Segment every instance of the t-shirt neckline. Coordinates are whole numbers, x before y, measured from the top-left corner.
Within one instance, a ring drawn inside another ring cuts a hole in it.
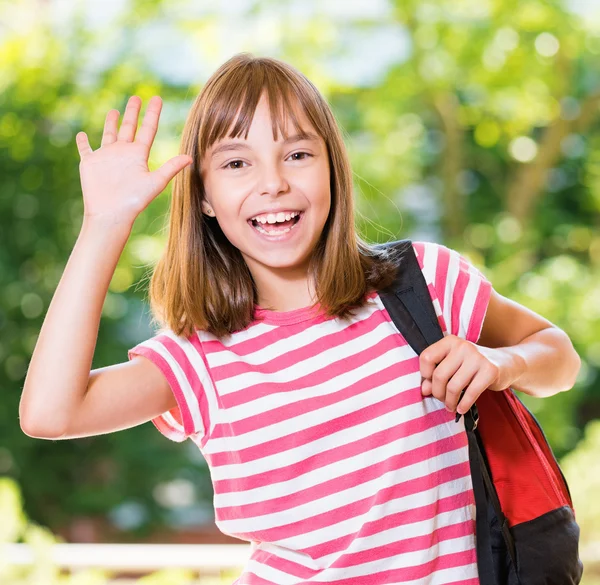
[[[326,313],[319,302],[312,305],[286,311],[277,311],[261,307],[255,303],[254,308],[254,313],[255,319],[265,323],[276,324],[280,325],[285,324],[295,324],[313,318],[321,317]]]
[[[335,316],[328,317],[325,310],[318,301],[315,304],[287,311],[277,311],[264,308],[255,303],[254,308],[254,315],[255,319],[261,322],[269,324],[283,325],[296,324],[311,319],[321,319],[326,320],[335,318]],[[377,291],[371,291],[366,295],[365,299],[371,299],[377,295]]]

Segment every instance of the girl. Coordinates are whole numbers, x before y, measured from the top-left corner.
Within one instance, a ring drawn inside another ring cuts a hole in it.
[[[359,239],[354,226],[351,168],[340,132],[326,100],[303,74],[279,60],[239,54],[226,61],[207,82],[192,108],[183,132],[182,153],[151,173],[146,163],[158,127],[161,99],[153,97],[136,135],[141,99],[131,96],[118,132],[118,110],[108,112],[101,147],[93,152],[83,131],[76,136],[85,209],[81,232],[50,306],[31,361],[20,406],[21,427],[29,436],[51,439],[75,438],[117,431],[151,420],[162,434],[175,441],[192,440],[203,453],[212,475],[216,524],[225,533],[252,543],[251,557],[236,584],[342,583],[347,584],[415,583],[478,584],[474,532],[475,511],[463,419],[456,425],[455,412],[465,413],[481,393],[513,388],[537,397],[572,388],[581,362],[566,334],[544,318],[496,293],[488,279],[455,250],[430,242],[412,243],[446,337],[417,356],[394,326],[376,291],[391,283],[396,269],[394,258]],[[169,240],[149,286],[152,311],[162,330],[129,350],[127,362],[90,371],[103,302],[114,270],[136,218],[174,177]]]

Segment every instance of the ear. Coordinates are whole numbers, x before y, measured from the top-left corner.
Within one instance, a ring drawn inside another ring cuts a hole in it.
[[[212,205],[206,200],[202,200],[201,202],[202,212],[207,215],[211,217],[214,217],[215,213],[213,209],[212,210]]]

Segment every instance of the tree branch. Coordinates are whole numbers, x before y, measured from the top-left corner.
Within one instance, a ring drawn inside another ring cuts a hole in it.
[[[444,187],[442,195],[442,201],[443,215],[441,220],[445,238],[449,241],[462,236],[465,226],[465,218],[464,199],[459,191],[458,178],[462,168],[464,131],[458,121],[458,99],[453,93],[448,92],[435,95],[432,101],[433,105],[441,120],[445,131],[446,142],[441,163],[441,171]]]
[[[528,225],[531,216],[543,194],[548,172],[561,158],[561,143],[565,137],[574,132],[584,132],[596,119],[600,102],[600,92],[588,96],[582,103],[580,114],[575,120],[566,120],[559,115],[551,125],[547,126],[539,143],[537,156],[531,163],[520,165],[515,174],[509,182],[507,192],[507,209],[523,225]],[[562,80],[559,95],[568,95],[568,82],[571,63],[563,56],[559,56],[557,78]]]

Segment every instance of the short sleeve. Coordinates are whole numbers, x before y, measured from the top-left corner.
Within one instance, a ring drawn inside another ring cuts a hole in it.
[[[475,343],[479,340],[492,290],[492,285],[485,275],[457,251],[440,244],[429,242],[412,242],[418,261],[429,287],[442,327],[446,332]]]
[[[177,406],[155,417],[152,422],[165,437],[177,442],[182,442],[190,437],[195,441],[200,441],[210,427],[210,420],[205,387],[210,383],[199,340],[195,335],[188,339],[178,336],[168,329],[128,350],[129,361],[136,355],[141,355],[153,362],[161,371],[167,380],[177,402]]]

